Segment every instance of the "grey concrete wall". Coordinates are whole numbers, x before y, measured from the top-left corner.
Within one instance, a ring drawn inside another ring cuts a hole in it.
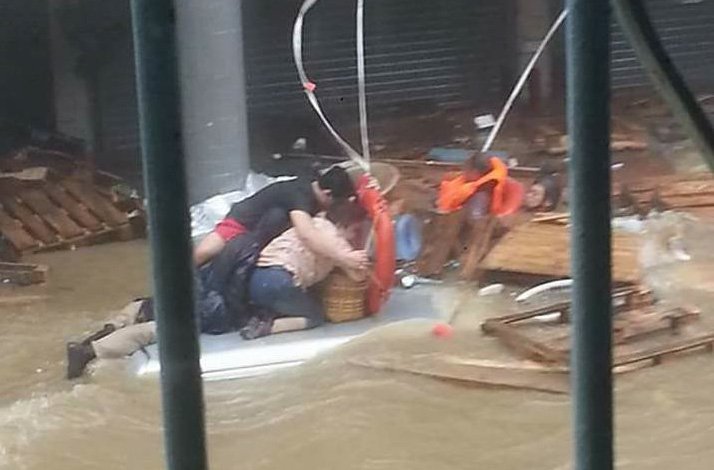
[[[183,133],[187,162],[190,201],[194,203],[216,194],[241,188],[249,168],[249,150],[243,52],[241,2],[237,0],[177,0],[177,26],[183,112]]]

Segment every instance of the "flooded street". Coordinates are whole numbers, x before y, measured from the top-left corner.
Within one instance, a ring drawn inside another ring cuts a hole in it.
[[[393,362],[450,353],[475,358],[506,358],[507,354],[495,340],[482,337],[478,328],[480,320],[511,307],[509,298],[472,298],[460,310],[453,339],[445,340],[432,337],[428,321],[389,326],[310,364],[265,377],[205,384],[211,469],[409,469],[544,469],[551,470],[570,469],[569,398],[533,392],[479,389],[406,374],[369,369],[351,364],[354,358],[389,357]],[[0,468],[14,470],[163,469],[159,390],[157,378],[138,379],[125,373],[124,361],[104,362],[84,380],[71,383],[64,379],[64,342],[99,326],[108,315],[131,298],[147,293],[147,246],[141,241],[42,255],[36,258],[52,267],[49,285],[23,289],[18,294],[48,295],[48,300],[15,307],[3,307],[0,316],[0,351],[3,365],[0,375]],[[617,468],[628,469],[709,469],[714,458],[711,436],[714,426],[714,357],[704,353],[618,378],[616,390]],[[704,323],[712,325],[711,294],[701,291],[693,298],[693,281],[706,279],[711,271],[709,261],[695,261],[657,268],[651,274],[669,297],[683,295],[703,307]],[[453,290],[441,295],[458,295]]]

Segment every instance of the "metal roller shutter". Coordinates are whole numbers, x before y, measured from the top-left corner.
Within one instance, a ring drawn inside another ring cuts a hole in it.
[[[680,71],[691,86],[711,85],[714,81],[714,0],[648,0],[647,4],[651,19],[668,53]],[[633,87],[647,85],[648,80],[627,40],[616,24],[613,28],[612,47],[612,81],[615,88]]]
[[[505,93],[504,86],[511,84],[517,58],[515,41],[513,0],[377,0],[366,2],[366,55],[369,105],[371,115],[387,113],[400,104],[426,102],[437,105],[483,106],[501,101]],[[294,19],[301,4],[301,0],[243,0],[245,53],[250,119],[259,122],[260,116],[306,117],[313,114],[300,88],[292,57],[292,31]],[[356,59],[355,54],[355,0],[321,0],[310,13],[305,24],[305,46],[306,67],[318,90],[323,106],[330,115],[346,112],[342,124],[353,124],[357,119]],[[111,158],[123,158],[138,154],[138,123],[131,41],[130,37],[112,63],[103,71],[102,90],[104,152]],[[111,7],[130,21],[128,1]],[[259,130],[271,134],[281,131]]]
[[[514,39],[512,2],[500,0],[443,0],[426,2],[418,0],[380,0],[366,3],[365,17],[367,89],[371,112],[378,112],[403,102],[432,101],[444,105],[472,105],[478,102],[489,102],[502,95],[504,83],[508,85],[516,57]],[[286,112],[293,114],[307,111],[307,104],[300,88],[293,63],[291,46],[293,22],[301,2],[297,0],[248,0],[244,4],[245,31],[249,102],[252,109]],[[304,50],[307,71],[318,87],[318,94],[326,109],[356,108],[355,1],[324,0],[316,5],[306,18]]]
[[[139,136],[138,107],[135,83],[135,68],[133,54],[133,46],[130,28],[127,28],[126,34],[113,52],[116,57],[101,70],[99,95],[102,119],[101,126],[103,154],[112,159],[119,160],[126,158],[133,158],[138,159],[139,151]],[[131,24],[129,1],[111,2],[111,7],[117,17],[121,17],[127,26]]]

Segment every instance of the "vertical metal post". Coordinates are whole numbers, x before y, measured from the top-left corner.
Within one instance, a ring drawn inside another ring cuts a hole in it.
[[[175,32],[174,7],[172,0],[131,0],[136,62],[142,148],[145,183],[149,206],[149,231],[152,250],[153,275],[161,369],[162,397],[167,467],[171,470],[202,470],[206,468],[206,459],[203,403],[196,324],[193,313],[193,292],[185,170],[181,144],[179,100]]]
[[[573,303],[572,388],[573,392],[575,457],[577,470],[611,470],[613,466],[613,422],[611,358],[611,312],[610,182],[609,115],[610,83],[609,75],[610,59],[610,8],[608,0],[568,0],[569,17],[567,28],[567,115],[570,140],[570,185],[572,196],[571,267],[574,280]]]

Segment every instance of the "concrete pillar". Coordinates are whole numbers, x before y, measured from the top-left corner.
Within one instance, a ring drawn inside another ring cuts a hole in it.
[[[182,99],[182,126],[185,145],[190,204],[195,203],[217,194],[242,188],[249,169],[249,153],[246,90],[243,54],[241,0],[176,0],[177,37],[180,65],[180,79]]]

